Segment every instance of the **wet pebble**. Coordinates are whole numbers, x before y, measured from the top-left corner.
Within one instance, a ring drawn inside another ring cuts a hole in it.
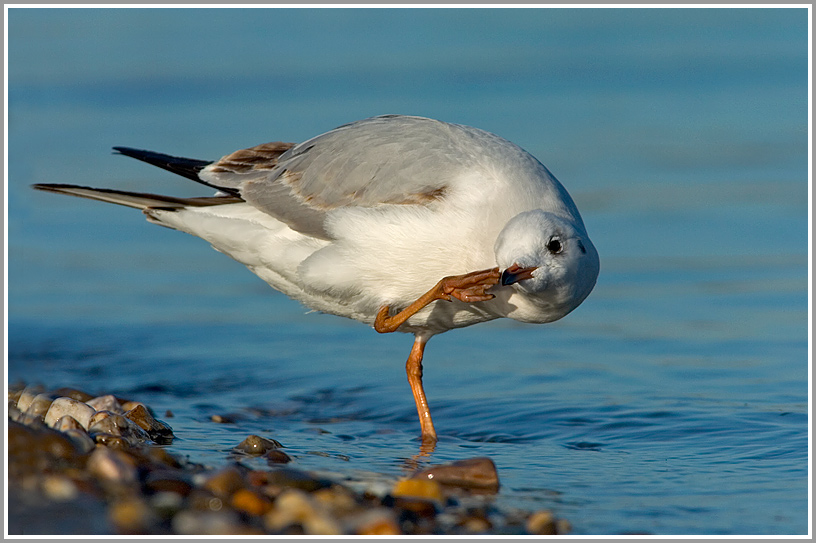
[[[116,397],[109,394],[90,399],[86,403],[96,411],[109,411],[118,414],[123,414],[124,410]]]
[[[90,426],[91,417],[95,414],[94,408],[87,404],[69,397],[59,397],[53,401],[45,414],[44,421],[46,425],[54,427],[59,420],[66,416],[70,417],[80,424],[86,431]]]
[[[40,417],[44,418],[53,401],[53,397],[50,394],[42,393],[32,398],[31,402],[27,407],[24,412],[26,415],[34,417]]]
[[[89,433],[94,437],[98,434],[102,434],[106,436],[111,436],[118,437],[133,445],[150,441],[150,436],[144,430],[131,420],[122,415],[108,411],[100,411],[93,415],[90,422]]]
[[[239,444],[233,448],[233,451],[250,455],[257,456],[262,455],[273,450],[279,449],[283,446],[278,441],[261,437],[256,435],[250,435]]]
[[[172,430],[169,425],[154,418],[146,407],[142,404],[137,404],[124,414],[125,418],[129,419],[142,429],[148,434],[149,438],[158,443],[166,443],[171,442],[174,436]]]
[[[418,480],[433,480],[442,485],[496,492],[499,488],[499,478],[494,462],[488,457],[479,457],[431,467],[415,473],[412,477]]]
[[[26,412],[29,407],[36,396],[44,392],[44,387],[37,385],[31,385],[26,387],[21,391],[17,401],[17,408],[22,412]]]

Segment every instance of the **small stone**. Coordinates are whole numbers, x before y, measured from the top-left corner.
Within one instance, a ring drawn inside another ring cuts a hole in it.
[[[24,413],[28,408],[35,397],[44,392],[44,388],[39,385],[31,385],[24,388],[20,394],[17,403],[17,408]]]
[[[85,430],[81,428],[72,428],[65,430],[59,430],[67,437],[68,437],[77,449],[80,454],[86,454],[92,451],[95,447],[95,441]]]
[[[188,496],[192,490],[192,483],[182,470],[162,469],[152,470],[147,476],[144,485],[147,490],[153,493],[173,493],[182,496]]]
[[[241,471],[236,466],[228,466],[213,473],[207,477],[202,486],[220,498],[226,498],[232,495],[236,491],[246,485]]]
[[[89,434],[93,436],[96,434],[105,434],[120,437],[130,444],[136,444],[149,441],[150,437],[147,433],[135,423],[122,415],[109,412],[97,412],[91,419],[89,430]]]
[[[244,488],[240,488],[234,493],[231,500],[232,507],[239,511],[256,516],[260,516],[268,512],[272,507],[272,502],[264,496],[259,495],[257,492]]]
[[[84,430],[83,426],[73,417],[69,415],[65,415],[61,417],[50,426],[54,429],[61,432],[65,432],[69,430],[78,429]]]
[[[52,392],[58,397],[66,397],[82,402],[86,402],[94,398],[94,396],[83,391],[82,391],[68,387],[62,387]]]
[[[149,530],[159,520],[148,504],[138,497],[129,497],[115,502],[110,505],[108,512],[109,519],[118,532],[125,534],[143,534]]]
[[[265,457],[268,464],[282,464],[287,463],[291,461],[291,457],[281,450],[273,449],[266,453]]]
[[[397,482],[391,492],[392,496],[397,497],[420,498],[420,499],[433,500],[441,502],[443,498],[443,494],[440,484],[434,480],[424,479],[408,479]]]
[[[358,535],[371,535],[375,536],[394,535],[402,535],[402,531],[393,511],[386,508],[378,508],[365,511],[353,520],[354,532]]]
[[[272,450],[282,448],[281,444],[275,440],[272,440],[255,435],[250,435],[233,449],[235,451],[255,456],[264,454]]]
[[[56,423],[64,416],[69,416],[75,419],[86,431],[90,426],[91,417],[95,414],[95,409],[87,404],[68,397],[59,397],[52,402],[48,410],[45,414],[44,423],[51,427],[55,427]]]
[[[137,482],[137,468],[130,462],[125,454],[119,451],[103,447],[96,447],[88,459],[87,468],[90,473],[102,481],[123,485],[129,485]]]
[[[42,393],[34,397],[31,402],[25,410],[25,414],[36,417],[44,417],[53,401],[53,398],[50,394]]]
[[[271,511],[264,516],[264,525],[268,530],[279,533],[294,525],[300,525],[306,535],[335,535],[342,534],[342,529],[336,521],[305,492],[295,489],[287,489],[278,496]]]
[[[42,487],[44,492],[50,499],[58,501],[67,501],[76,498],[78,494],[78,489],[71,479],[60,475],[47,475],[42,482]]]
[[[555,535],[558,533],[556,525],[556,520],[552,512],[548,510],[542,510],[533,513],[529,516],[526,525],[526,530],[529,534],[536,535]]]
[[[308,492],[312,492],[322,488],[330,487],[333,483],[329,480],[316,478],[307,472],[287,467],[282,467],[270,471],[266,476],[266,484],[275,485],[286,488],[294,488]]]
[[[175,533],[181,535],[261,535],[258,530],[242,523],[237,513],[230,510],[206,511],[192,510],[182,510],[172,518],[172,526]]]
[[[491,459],[484,457],[479,457],[431,467],[413,474],[412,479],[423,480],[433,480],[443,485],[496,492],[499,488],[499,479],[495,465]]]
[[[173,439],[174,436],[171,427],[165,423],[154,418],[143,404],[138,404],[134,407],[125,413],[125,417],[133,422],[147,433],[151,439],[157,442],[165,443]]]
[[[89,400],[86,403],[97,411],[110,411],[117,414],[123,414],[124,412],[121,405],[115,396],[109,394],[109,395],[100,396]]]
[[[557,534],[561,535],[565,535],[569,533],[572,529],[571,523],[565,519],[558,519],[556,522],[556,530]]]

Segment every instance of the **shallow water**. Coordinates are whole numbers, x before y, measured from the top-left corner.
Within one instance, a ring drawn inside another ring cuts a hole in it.
[[[342,474],[352,480],[386,484],[421,464],[488,455],[496,462],[502,486],[495,503],[502,508],[552,509],[580,534],[808,534],[808,321],[807,12],[803,10],[436,10],[432,11],[314,10],[13,10],[9,11],[8,379],[137,397],[164,414],[178,436],[169,450],[210,465],[227,463],[229,449],[253,432],[281,441],[300,467]],[[353,119],[394,112],[424,115],[489,129],[527,148],[549,167],[573,195],[603,262],[598,286],[585,303],[562,321],[541,327],[497,321],[435,337],[426,350],[425,384],[441,440],[431,455],[420,458],[416,413],[403,371],[411,337],[379,334],[357,323],[306,311],[200,240],[149,225],[133,210],[30,191],[30,182],[65,182],[187,195],[203,194],[196,185],[108,152],[112,145],[129,145],[211,160],[237,148],[275,139],[298,141]],[[217,425],[209,417],[230,414],[236,422]]]

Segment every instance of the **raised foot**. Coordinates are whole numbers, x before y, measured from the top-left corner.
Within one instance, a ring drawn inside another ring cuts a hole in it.
[[[499,283],[501,275],[498,268],[478,271],[456,276],[445,277],[439,282],[438,287],[440,290],[439,299],[450,300],[451,296],[468,303],[490,300],[495,296],[486,292],[491,287]]]

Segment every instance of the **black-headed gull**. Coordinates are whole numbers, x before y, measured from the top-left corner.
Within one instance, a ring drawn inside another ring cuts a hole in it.
[[[401,331],[416,335],[406,368],[419,415],[423,444],[437,439],[422,384],[422,361],[425,344],[435,334],[502,317],[535,324],[558,320],[577,307],[593,289],[599,272],[599,259],[577,209],[567,191],[537,159],[510,142],[480,129],[418,117],[386,115],[349,123],[299,144],[276,142],[234,152],[215,162],[179,158],[152,152],[118,147],[113,149],[217,189],[215,197],[181,198],[68,185],[38,184],[35,188],[141,208],[149,221],[198,236],[243,264],[273,287],[315,310],[351,318],[373,326],[379,332]]]

